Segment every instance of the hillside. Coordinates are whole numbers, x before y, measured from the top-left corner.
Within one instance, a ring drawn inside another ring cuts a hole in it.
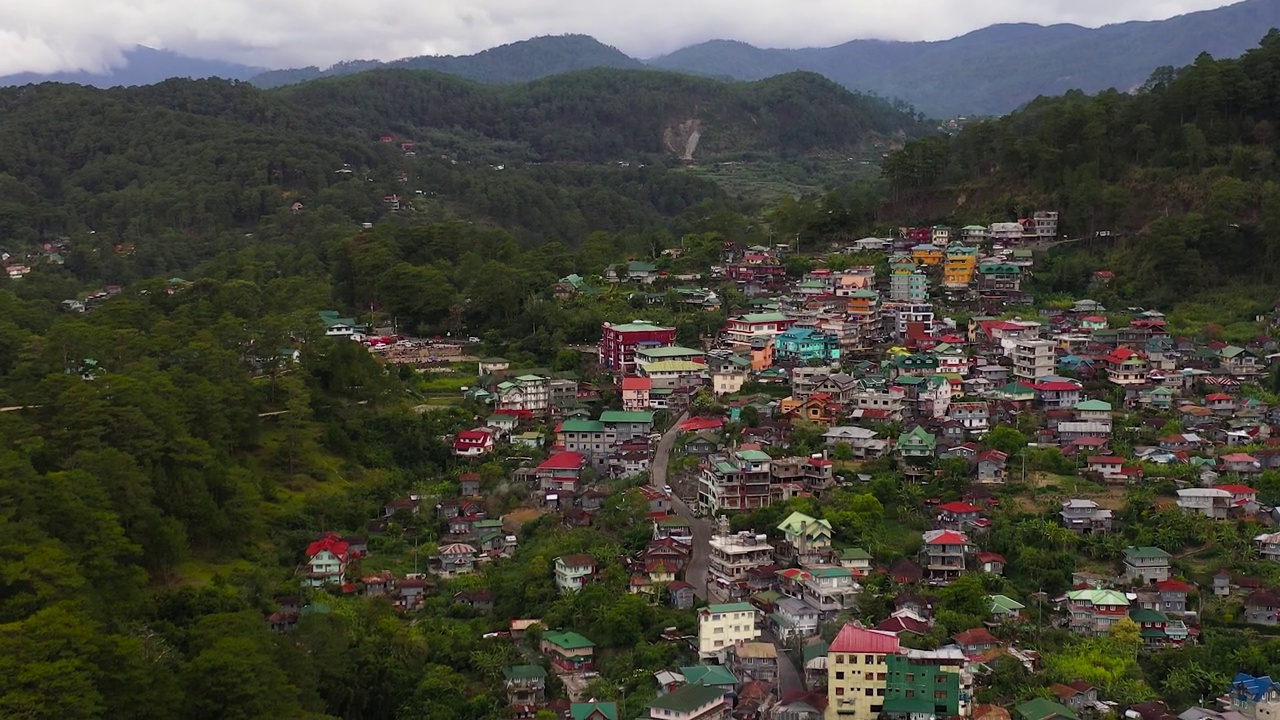
[[[878,99],[854,94],[817,75],[796,73],[753,83],[728,83],[668,73],[597,69],[561,75],[521,85],[497,87],[465,82],[447,75],[385,70],[282,89],[280,98],[333,130],[353,127],[411,133],[428,128],[451,128],[492,141],[514,143],[528,153],[527,159],[558,161],[607,161],[653,154],[688,159],[755,152],[777,155],[853,149],[872,136],[919,135],[925,128],[917,118]]]
[[[215,77],[236,80],[245,80],[263,73],[263,68],[223,61],[188,57],[174,52],[139,45],[123,52],[123,63],[105,73],[69,72],[47,74],[21,73],[0,77],[0,87],[53,82],[79,84],[103,88],[155,84],[171,78],[188,78],[197,79]]]
[[[484,83],[520,83],[562,73],[593,68],[641,68],[644,64],[590,37],[581,35],[545,36],[503,45],[467,56],[420,56],[382,63],[375,61],[353,61],[338,64],[323,70],[317,67],[268,71],[255,76],[250,80],[257,86],[269,88],[316,79],[350,74],[380,67],[439,71]]]
[[[885,160],[883,172],[892,189],[885,215],[943,219],[960,224],[1049,206],[1062,211],[1062,230],[1071,237],[1091,237],[1100,230],[1115,233],[1120,240],[1090,243],[1056,252],[1057,262],[1037,274],[1050,291],[1083,292],[1094,269],[1107,268],[1116,272],[1116,302],[1169,305],[1215,294],[1240,294],[1271,286],[1280,275],[1280,169],[1276,128],[1280,121],[1280,31],[1272,30],[1259,46],[1237,59],[1213,60],[1205,56],[1185,68],[1159,73],[1143,91],[1132,95],[1110,91],[1091,96],[1078,92],[1037,100],[1022,110],[997,120],[971,124],[953,138],[929,138],[911,143]],[[1260,290],[1263,305],[1272,301],[1273,290]]]
[[[1069,25],[996,25],[947,41],[914,43],[858,40],[827,48],[797,49],[763,49],[737,42],[717,41],[692,46],[649,61],[650,65],[665,69],[750,80],[797,70],[815,71],[849,88],[904,100],[932,117],[1006,113],[1041,95],[1057,95],[1073,88],[1093,92],[1113,87],[1126,91],[1143,83],[1156,67],[1185,65],[1203,51],[1218,57],[1235,57],[1254,45],[1267,28],[1280,26],[1280,0],[1248,0],[1231,6],[1150,22],[1131,22],[1090,29]]]

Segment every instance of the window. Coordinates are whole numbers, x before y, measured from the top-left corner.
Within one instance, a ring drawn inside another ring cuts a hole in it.
[[[869,655],[865,655],[867,656],[864,656],[864,663],[867,664],[873,664],[873,656]]]
[[[876,692],[876,695],[881,697],[885,696],[886,692],[886,688],[878,688]]]
[[[874,696],[873,695],[873,689],[871,688],[866,688],[864,691],[865,696],[870,697]]]
[[[845,673],[842,671],[837,671],[835,674],[837,680],[841,680],[845,679]]]
[[[835,694],[838,696],[843,696],[844,694],[845,688],[841,687],[836,687],[835,690]]]
[[[838,654],[836,657],[836,664],[845,664],[845,656],[842,654]]]
[[[880,681],[884,681],[886,678],[886,674],[884,673],[878,673],[876,679]]]
[[[905,692],[905,697],[910,699],[915,697],[915,689],[906,689]]]
[[[864,674],[864,681],[872,681],[873,679],[874,674],[869,672],[865,673]]]

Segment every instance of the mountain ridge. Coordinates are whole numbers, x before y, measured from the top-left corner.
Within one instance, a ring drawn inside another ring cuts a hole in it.
[[[859,39],[828,47],[761,48],[733,39],[710,40],[642,61],[584,34],[542,36],[498,46],[472,55],[411,57],[388,62],[361,60],[341,62],[327,68],[311,67],[246,73],[247,66],[210,61],[207,66],[188,66],[180,75],[199,77],[213,75],[246,80],[262,87],[275,87],[387,67],[436,70],[491,84],[527,82],[552,75],[598,67],[638,70],[647,67],[726,80],[752,81],[795,71],[816,72],[854,91],[901,100],[932,116],[997,115],[1009,112],[1041,96],[1054,96],[1075,88],[1092,93],[1112,87],[1126,91],[1142,85],[1157,68],[1187,65],[1203,52],[1216,57],[1238,57],[1272,27],[1280,27],[1280,0],[1246,0],[1232,5],[1156,21],[1132,21],[1092,28],[1071,24],[1004,23],[980,28],[947,40],[913,42]],[[44,76],[29,74],[0,78],[0,86],[54,80],[96,85],[145,83],[130,80],[158,81],[155,70],[137,74],[126,67],[104,77],[78,73]]]
[[[104,73],[75,71],[46,74],[26,72],[0,76],[0,87],[56,82],[106,88],[117,86],[151,85],[172,78],[185,78],[198,79],[217,77],[232,80],[247,80],[264,72],[264,68],[232,62],[191,57],[167,50],[138,45],[123,52],[125,63]]]

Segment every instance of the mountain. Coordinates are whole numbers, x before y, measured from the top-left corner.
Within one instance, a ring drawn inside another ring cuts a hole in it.
[[[817,72],[852,89],[901,99],[932,116],[982,115],[1006,113],[1041,95],[1056,95],[1072,89],[1094,92],[1112,87],[1125,90],[1141,85],[1157,67],[1185,65],[1204,51],[1216,57],[1235,57],[1254,45],[1268,28],[1280,26],[1280,0],[1250,0],[1226,7],[1188,14],[1161,21],[1123,23],[1092,29],[1071,25],[1042,26],[1025,24],[991,26],[951,40],[935,42],[901,42],[858,40],[828,48],[792,49],[762,49],[743,43],[720,40],[695,45],[649,61],[651,67],[747,80],[798,70]]]
[[[165,50],[160,50],[139,45],[124,53],[125,63],[103,74],[84,72],[69,72],[48,74],[22,73],[0,77],[0,86],[15,86],[48,82],[72,83],[97,87],[130,86],[154,84],[170,78],[203,78],[216,77],[234,80],[246,80],[261,73],[264,69],[229,62],[192,58]]]
[[[334,131],[355,127],[413,137],[442,128],[522,148],[529,160],[600,162],[649,154],[689,159],[754,152],[769,154],[802,154],[826,150],[852,150],[873,136],[917,136],[926,129],[915,117],[881,99],[853,93],[814,73],[792,73],[750,83],[726,83],[700,77],[648,70],[636,71],[603,68],[563,74],[517,85],[485,85],[440,73],[387,69],[282,88],[277,95]]]
[[[298,69],[269,71],[252,78],[253,84],[269,88],[325,77],[350,74],[378,67],[435,70],[486,83],[514,83],[525,82],[556,74],[597,67],[637,69],[645,66],[641,62],[584,34],[538,37],[489,49],[473,55],[459,56],[420,56],[383,63],[375,61],[355,61],[338,64],[324,70],[314,66]]]

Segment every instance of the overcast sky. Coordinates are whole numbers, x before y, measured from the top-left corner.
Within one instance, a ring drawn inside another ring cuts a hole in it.
[[[826,46],[857,38],[912,40],[944,39],[999,22],[1073,23],[1092,26],[1131,20],[1152,20],[1231,4],[1220,0],[690,0],[245,0],[0,0],[0,75],[22,71],[102,70],[120,61],[120,51],[138,44],[269,67],[325,66],[344,59],[389,59],[426,54],[464,54],[537,35],[586,33],[637,57],[649,57],[707,39],[728,38],[768,47]]]

